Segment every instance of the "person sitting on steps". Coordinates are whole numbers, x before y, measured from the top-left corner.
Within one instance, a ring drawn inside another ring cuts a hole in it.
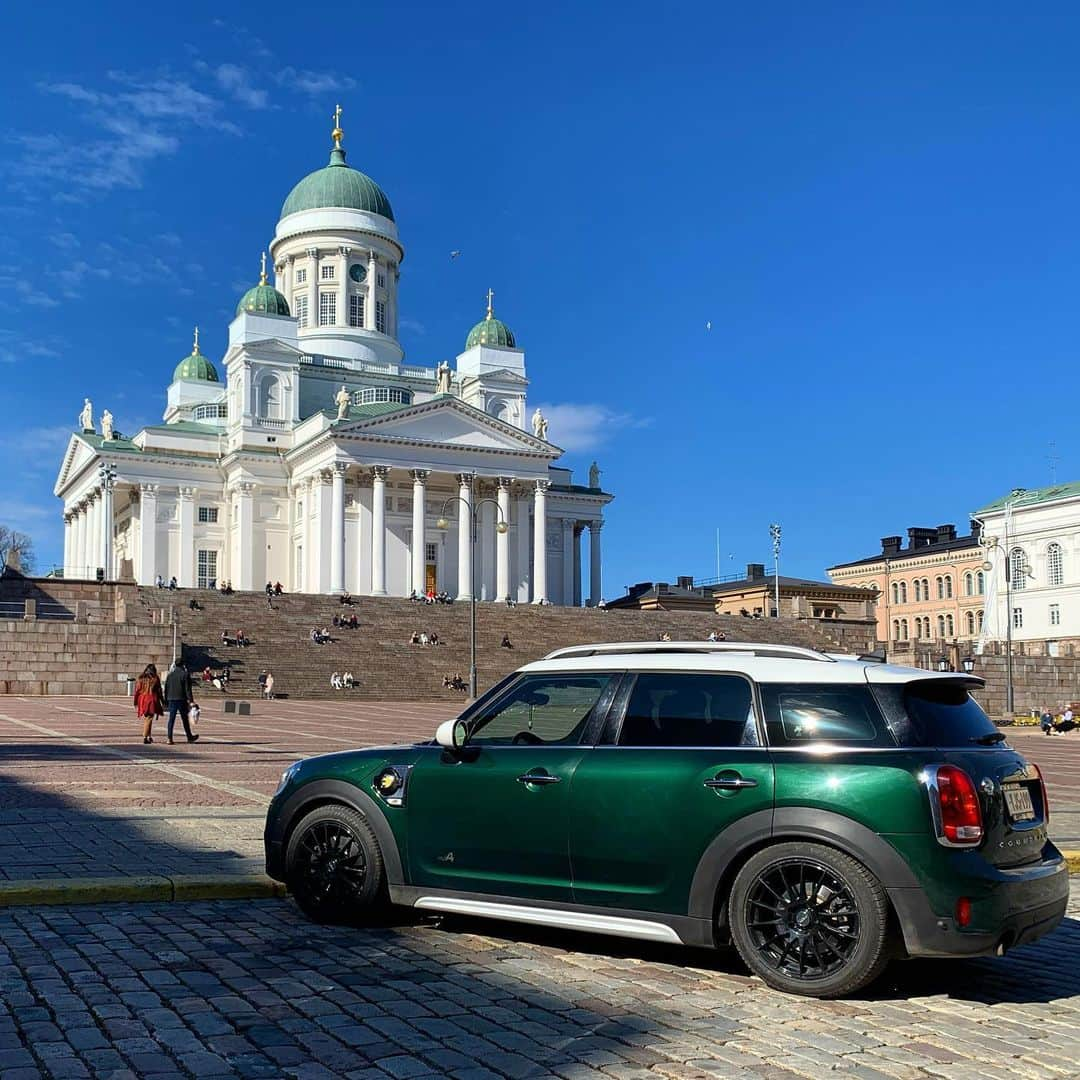
[[[342,682],[342,678],[339,672],[334,671],[330,678],[330,684],[333,689],[339,690],[343,688]]]
[[[346,671],[342,676],[342,680],[345,688],[350,689],[355,688],[355,680],[353,675],[350,671]]]
[[[512,649],[513,647],[511,640],[507,632],[503,634],[502,640],[499,646],[506,649]]]

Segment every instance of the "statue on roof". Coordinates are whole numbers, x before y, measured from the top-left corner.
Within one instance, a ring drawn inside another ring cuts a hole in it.
[[[437,383],[436,390],[437,395],[451,394],[451,371],[449,363],[444,360],[438,366],[436,370],[436,379]]]
[[[546,441],[548,429],[548,421],[543,415],[538,407],[534,413],[532,419],[532,426],[535,437]]]
[[[84,398],[84,405],[79,417],[80,428],[85,432],[94,430],[92,403],[89,398]]]
[[[106,440],[112,440],[114,437],[113,422],[114,418],[109,410],[105,409],[102,414],[101,420],[102,426],[102,437]]]
[[[589,476],[589,487],[595,489],[600,487],[600,478],[601,472],[598,467],[597,462],[594,460],[589,469],[588,478]]]
[[[337,406],[337,419],[342,420],[346,418],[351,400],[351,396],[344,384],[335,396],[334,400]]]

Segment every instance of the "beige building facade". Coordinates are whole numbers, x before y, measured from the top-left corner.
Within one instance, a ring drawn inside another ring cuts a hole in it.
[[[970,535],[958,536],[954,524],[933,527],[909,527],[906,547],[901,536],[884,537],[880,554],[830,567],[827,572],[834,583],[877,591],[878,599],[874,608],[879,641],[886,644],[890,655],[901,661],[917,662],[930,654],[945,656],[958,668],[960,651],[966,653],[982,631],[989,575],[982,569],[985,557],[976,525]]]

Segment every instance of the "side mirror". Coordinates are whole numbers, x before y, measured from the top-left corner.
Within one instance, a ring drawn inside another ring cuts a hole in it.
[[[444,748],[453,750],[461,748],[465,743],[468,731],[467,726],[462,720],[455,718],[443,722],[438,726],[435,737],[437,743]]]

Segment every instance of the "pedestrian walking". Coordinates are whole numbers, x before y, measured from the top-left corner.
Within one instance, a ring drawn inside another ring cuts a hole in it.
[[[155,664],[148,664],[137,681],[134,694],[134,704],[136,712],[143,722],[143,744],[153,743],[152,732],[153,720],[164,713],[164,703],[162,685]]]
[[[177,661],[165,680],[165,696],[168,706],[167,736],[169,745],[174,744],[173,733],[176,716],[180,715],[188,743],[196,742],[200,736],[192,733],[189,721],[190,709],[194,702],[191,680],[188,672],[181,659]]]
[[[274,699],[274,678],[272,672],[267,671],[264,686],[264,697],[269,700]]]

